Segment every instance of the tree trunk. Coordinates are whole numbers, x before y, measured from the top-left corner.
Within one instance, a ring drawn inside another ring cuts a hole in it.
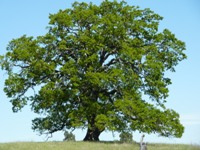
[[[83,141],[99,141],[99,137],[102,131],[101,132],[98,128],[92,129],[88,128],[85,138],[84,137]]]

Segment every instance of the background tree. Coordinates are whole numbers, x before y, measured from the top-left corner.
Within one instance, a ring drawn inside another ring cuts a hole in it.
[[[133,142],[133,137],[131,132],[130,132],[125,131],[121,132],[119,136],[120,138],[120,142],[125,143],[129,143]]]
[[[65,131],[64,133],[64,137],[63,141],[75,141],[75,135],[71,132]]]
[[[139,131],[150,133],[157,133],[162,136],[166,136],[181,137],[184,129],[179,120],[179,115],[174,110],[168,109],[164,105],[168,96],[168,85],[171,84],[171,80],[165,76],[165,72],[170,71],[175,72],[174,67],[187,56],[182,52],[185,50],[185,44],[176,38],[169,30],[165,29],[161,32],[158,31],[159,22],[163,18],[149,9],[140,10],[138,7],[130,6],[124,1],[118,2],[105,0],[98,6],[91,3],[73,3],[72,8],[61,10],[56,14],[49,15],[50,20],[47,34],[35,38],[25,36],[12,40],[7,47],[7,53],[1,57],[1,65],[2,69],[7,71],[8,75],[8,79],[6,79],[4,91],[11,100],[14,112],[18,112],[26,105],[30,105],[32,110],[41,116],[34,119],[32,128],[42,134],[45,133],[51,134],[57,131],[73,128],[87,128],[87,132],[84,140],[94,141],[98,141],[101,133],[106,130],[117,131],[121,132],[125,130]],[[34,92],[30,95],[32,88]],[[146,95],[145,100],[142,95]]]

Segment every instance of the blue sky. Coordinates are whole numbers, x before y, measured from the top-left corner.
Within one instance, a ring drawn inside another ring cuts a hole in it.
[[[163,1],[153,0],[127,0],[128,4],[133,5],[137,5],[143,8],[149,8],[164,17],[163,21],[160,24],[160,30],[167,28],[175,34],[177,38],[185,42],[187,50],[186,52],[188,59],[180,63],[176,68],[176,73],[169,73],[168,75],[172,80],[172,85],[169,86],[170,91],[169,96],[167,99],[167,107],[175,110],[181,115],[181,121],[185,127],[185,132],[181,139],[172,139],[159,137],[156,135],[146,135],[145,141],[150,142],[182,143],[193,144],[200,144],[200,78],[200,45],[200,0],[167,0]],[[49,19],[48,18],[49,13],[55,13],[60,9],[69,8],[73,2],[73,0],[30,0],[19,0],[15,1],[9,0],[0,0],[0,56],[6,52],[6,47],[9,41],[22,35],[26,34],[29,36],[36,36],[45,34],[47,30],[45,29],[48,24]],[[0,71],[0,118],[1,121],[0,126],[0,142],[29,141],[44,141],[46,136],[38,136],[37,133],[33,132],[31,128],[31,121],[36,115],[30,111],[28,106],[23,109],[22,112],[17,113],[13,113],[11,104],[3,91],[4,81],[6,78],[5,72]],[[118,139],[118,135],[112,136],[112,133],[107,132],[102,134],[100,137],[101,140],[111,140]],[[77,140],[82,140],[86,131],[78,130],[74,132]],[[51,140],[63,140],[63,133],[56,133]],[[136,131],[133,135],[134,140],[139,141],[141,134]],[[103,0],[90,0],[92,2],[98,4]],[[84,0],[82,1],[89,2],[89,0]]]

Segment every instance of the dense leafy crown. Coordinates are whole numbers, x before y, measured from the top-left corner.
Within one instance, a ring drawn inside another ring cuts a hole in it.
[[[33,120],[33,129],[42,132],[53,133],[60,130],[73,128],[86,127],[90,129],[97,129],[101,132],[105,130],[120,131],[130,130],[150,133],[155,132],[163,136],[170,136],[181,137],[184,129],[179,120],[179,115],[173,110],[165,108],[164,103],[168,95],[168,86],[172,81],[164,75],[165,71],[173,71],[178,62],[186,58],[183,52],[185,49],[185,44],[176,38],[169,30],[165,29],[161,32],[158,31],[159,22],[163,18],[149,9],[140,10],[138,7],[130,6],[124,1],[118,2],[105,0],[99,6],[92,4],[74,2],[71,9],[61,10],[56,14],[51,14],[48,30],[47,34],[36,38],[24,36],[11,41],[7,48],[8,52],[1,59],[1,67],[8,72],[8,79],[6,79],[4,91],[11,100],[14,112],[19,111],[25,105],[30,104],[33,111],[42,116]],[[31,95],[30,89],[34,91]],[[146,100],[142,97],[145,95]]]

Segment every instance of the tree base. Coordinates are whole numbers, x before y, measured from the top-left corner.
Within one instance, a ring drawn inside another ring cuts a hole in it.
[[[84,137],[83,141],[99,141],[99,135],[100,135],[102,131],[100,131],[100,130],[96,128],[96,129],[93,130],[89,129],[87,131],[85,138]]]

